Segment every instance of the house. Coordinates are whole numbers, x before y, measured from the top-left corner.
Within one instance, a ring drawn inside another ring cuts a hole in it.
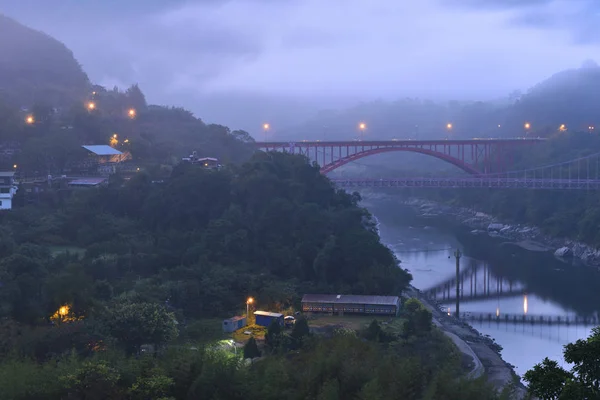
[[[13,198],[17,191],[17,187],[14,182],[14,178],[15,172],[11,171],[7,171],[5,172],[0,172],[0,210],[8,210],[12,209],[12,202]]]
[[[223,320],[222,326],[223,332],[230,333],[242,328],[246,326],[247,325],[247,321],[245,316],[236,316],[231,318]]]
[[[217,169],[221,167],[219,163],[217,158],[207,157],[199,158],[195,150],[192,154],[187,157],[182,158],[182,162],[188,162],[195,165],[199,165],[205,168],[210,169]]]
[[[335,313],[342,314],[346,313],[368,315],[390,315],[394,316],[398,315],[401,305],[399,296],[375,296],[353,295],[310,294],[305,294],[302,299],[301,303],[303,312],[310,312]]]
[[[131,154],[127,152],[124,153],[108,145],[85,145],[81,147],[88,152],[88,159],[78,167],[84,167],[95,169],[95,172],[105,175],[109,175],[116,172],[117,165],[132,158]]]
[[[257,325],[265,327],[269,327],[273,321],[277,321],[282,327],[284,324],[284,318],[283,314],[261,311],[255,311],[254,313],[256,324]]]

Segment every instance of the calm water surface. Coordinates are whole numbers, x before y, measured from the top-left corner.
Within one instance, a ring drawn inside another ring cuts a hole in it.
[[[413,276],[413,285],[422,290],[438,287],[452,280],[456,275],[454,252],[458,247],[464,255],[461,259],[461,271],[468,273],[462,284],[461,314],[465,312],[481,312],[500,315],[521,316],[525,314],[548,317],[597,316],[600,309],[600,273],[589,267],[567,264],[556,259],[552,254],[527,251],[486,235],[473,235],[463,228],[454,226],[448,222],[420,217],[409,207],[399,205],[391,200],[367,200],[365,204],[378,219],[382,241],[388,245],[402,262],[402,267],[410,270]],[[520,376],[545,357],[555,359],[565,367],[569,367],[561,357],[564,344],[589,336],[592,326],[558,326],[487,322],[470,322],[477,330],[494,338],[503,348],[503,359],[516,366],[516,371]],[[445,305],[452,311],[456,306],[453,299]],[[455,296],[455,286],[452,282],[451,295]]]

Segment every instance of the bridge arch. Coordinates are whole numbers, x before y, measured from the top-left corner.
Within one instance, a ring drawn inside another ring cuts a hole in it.
[[[358,152],[332,162],[321,167],[321,173],[326,174],[340,167],[349,163],[372,155],[390,152],[401,151],[413,152],[428,155],[449,163],[472,175],[479,175],[482,173],[471,165],[455,157],[433,150],[415,147],[401,147],[386,147],[370,149]]]

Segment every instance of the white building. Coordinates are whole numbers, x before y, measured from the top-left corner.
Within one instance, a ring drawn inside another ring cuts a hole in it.
[[[14,183],[14,174],[16,173],[12,172],[0,172],[0,210],[7,210],[12,209],[12,200],[15,194],[16,194],[17,188]]]

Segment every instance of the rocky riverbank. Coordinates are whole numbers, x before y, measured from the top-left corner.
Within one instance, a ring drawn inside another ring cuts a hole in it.
[[[477,359],[475,364],[479,364],[483,367],[487,379],[499,392],[505,389],[512,391],[510,398],[517,400],[526,399],[526,389],[515,372],[514,366],[502,359],[501,354],[502,347],[492,338],[488,335],[483,335],[467,323],[447,315],[443,307],[434,300],[428,297],[416,288],[411,287],[406,294],[409,297],[414,297],[418,299],[431,311],[435,324],[446,333],[452,335],[456,335],[461,343],[456,343],[460,350],[464,353],[466,353],[459,344],[469,347]],[[477,374],[474,377],[481,375]]]
[[[539,228],[520,224],[508,224],[491,215],[467,208],[453,207],[428,200],[411,198],[402,202],[417,209],[421,216],[426,218],[451,217],[461,224],[472,229],[471,234],[484,234],[505,239],[528,250],[535,251],[552,251],[557,257],[566,258],[576,258],[588,265],[600,268],[600,250],[576,241],[564,238],[556,238],[543,234]]]

